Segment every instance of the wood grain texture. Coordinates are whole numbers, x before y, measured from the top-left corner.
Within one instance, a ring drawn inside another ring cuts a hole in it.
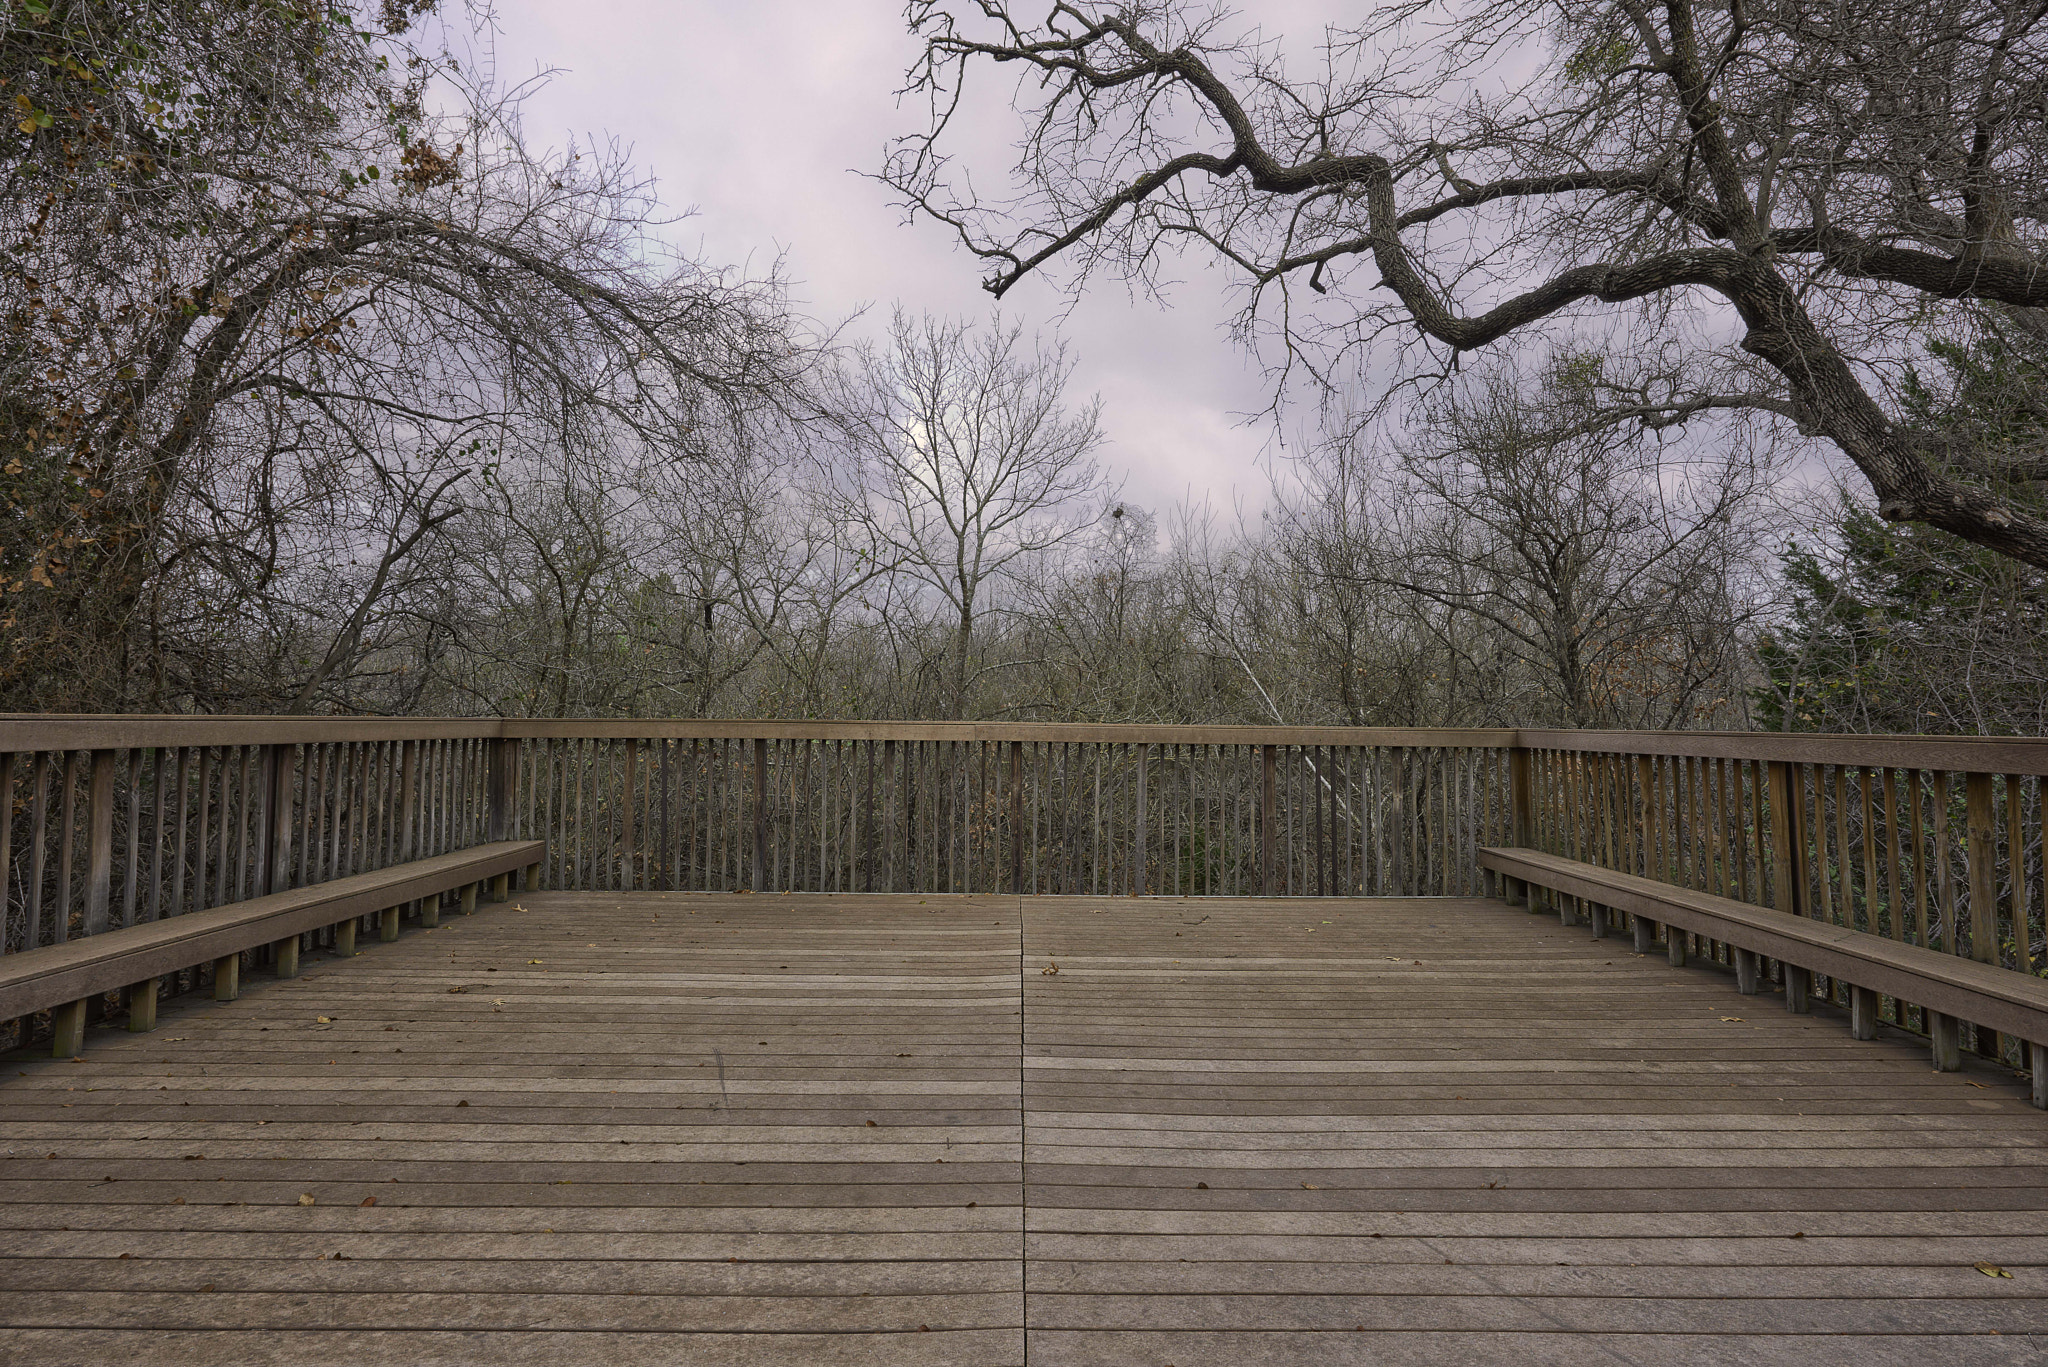
[[[458,885],[471,878],[524,865],[542,846],[529,841],[480,846],[297,889],[265,895],[8,956],[0,970],[0,1018],[18,1016],[216,959]]]
[[[1483,866],[1726,942],[1737,946],[1738,972],[1755,973],[1755,955],[1779,960],[2031,1041],[2048,1040],[2048,980],[2025,973],[1885,939],[1878,935],[1682,888],[1535,850],[1497,848],[1480,851]]]
[[[259,975],[234,1003],[167,1002],[155,1035],[89,1028],[82,1061],[10,1059],[0,1109],[0,1363],[627,1363],[1106,1363],[1778,1362],[1794,1354],[1869,1363],[2036,1362],[2048,1323],[2048,1136],[2015,1075],[1968,1056],[1958,1074],[1931,1073],[1917,1043],[1884,1027],[1866,1044],[1825,1004],[1799,1017],[1736,996],[1725,971],[1680,969],[1497,903],[1465,900],[548,893],[444,919],[355,958],[308,951],[295,979]]]

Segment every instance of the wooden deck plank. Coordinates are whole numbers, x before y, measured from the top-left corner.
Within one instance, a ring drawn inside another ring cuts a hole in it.
[[[552,896],[460,916],[348,961],[310,959],[298,980],[257,985],[231,1005],[171,1005],[155,1037],[96,1032],[84,1064],[22,1063],[0,1101],[1,1258],[33,1279],[0,1278],[0,1361],[102,1360],[126,1342],[160,1362],[606,1362],[1015,1362],[1023,1360],[1016,905],[718,898]]]
[[[1852,1334],[1858,1360],[1913,1362],[1941,1334],[1972,1347],[2010,1337],[2048,1332],[2044,1127],[2011,1074],[1931,1075],[1916,1044],[1854,1042],[1826,1010],[1793,1017],[1709,971],[1678,971],[1495,904],[1435,902],[1286,903],[1262,919],[1242,903],[1035,902],[1026,923],[1025,1064],[1031,1348],[1034,1363],[1252,1363],[1504,1361],[1772,1362],[1797,1351],[1788,1335]],[[1974,1269],[1984,1259],[2017,1269],[2009,1282]]]
[[[1063,1363],[1107,1363],[1776,1362],[1826,1340],[1860,1362],[2031,1362],[2048,1327],[2048,1135],[2015,1076],[1974,1060],[1965,1074],[1932,1074],[1917,1040],[1852,1041],[1829,1007],[1796,1017],[1711,970],[1681,970],[1488,902],[545,893],[458,917],[346,961],[309,956],[296,980],[253,979],[238,1003],[167,1003],[156,1035],[94,1030],[85,1061],[10,1060],[0,1112],[0,1363],[99,1362],[133,1353],[164,1363],[1010,1363]]]

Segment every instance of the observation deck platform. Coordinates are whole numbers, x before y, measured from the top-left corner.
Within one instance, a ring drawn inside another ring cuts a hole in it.
[[[154,1034],[93,1029],[79,1058],[10,1057],[0,1094],[0,1363],[315,1364],[993,1364],[1075,1365],[1566,1363],[2041,1363],[2048,1331],[2048,1127],[2012,1071],[1983,1062],[1936,1074],[1919,1038],[1854,1041],[1830,1006],[1796,1016],[1703,967],[1680,969],[1492,900],[539,892],[341,958],[309,953],[297,979],[250,978],[236,1001],[168,1000]]]

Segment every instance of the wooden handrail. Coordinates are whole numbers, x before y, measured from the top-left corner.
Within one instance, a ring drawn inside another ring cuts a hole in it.
[[[1523,748],[1565,752],[1696,757],[2048,776],[2048,738],[1735,732],[1167,724],[857,721],[772,721],[737,719],[620,719],[0,714],[0,752],[460,739],[734,739],[1065,744],[1427,746]]]
[[[1585,754],[1619,754],[1918,769],[2048,776],[2048,738],[1746,732],[1573,731],[1520,728],[1514,732],[1512,744],[1521,748]]]

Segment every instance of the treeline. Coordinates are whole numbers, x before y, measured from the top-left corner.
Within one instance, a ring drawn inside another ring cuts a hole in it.
[[[613,155],[530,151],[511,105],[417,35],[430,5],[390,0],[369,12],[244,0],[58,0],[9,12],[0,93],[20,114],[0,196],[5,275],[0,485],[0,709],[1015,719],[2026,731],[2048,722],[2040,573],[1932,532],[1880,524],[1849,499],[1806,505],[1784,492],[1811,454],[1736,420],[1684,444],[1604,414],[1622,365],[1595,347],[1553,348],[1538,364],[1475,366],[1419,390],[1397,425],[1330,416],[1280,461],[1262,512],[1136,506],[1102,462],[1106,415],[1072,388],[1073,357],[1002,322],[898,317],[880,340],[854,345],[790,310],[780,285],[666,253],[652,190]],[[1986,392],[2036,394],[2028,359],[1948,350],[1920,389],[1928,421],[1984,421]]]

